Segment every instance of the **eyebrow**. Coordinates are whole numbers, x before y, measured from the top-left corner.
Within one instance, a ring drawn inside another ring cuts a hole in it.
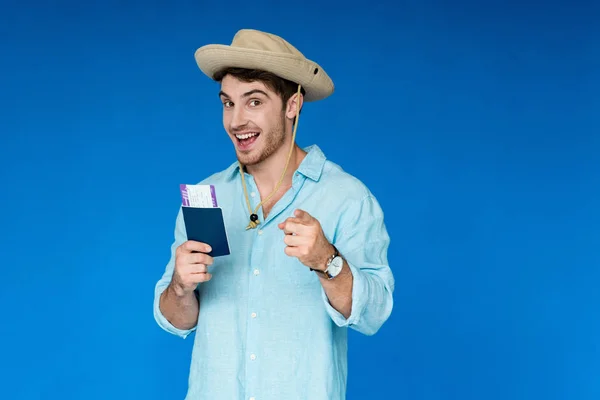
[[[264,91],[260,89],[253,89],[243,94],[242,97],[248,97],[254,94],[261,94],[268,98],[270,98],[268,94]],[[230,96],[223,91],[221,90],[219,93],[219,97],[231,98],[230,97]]]

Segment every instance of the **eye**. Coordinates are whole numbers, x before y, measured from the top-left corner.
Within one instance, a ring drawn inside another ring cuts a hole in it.
[[[254,107],[255,107],[261,104],[262,103],[258,100],[251,100],[250,103],[251,106]]]
[[[229,108],[233,106],[233,103],[230,101],[227,100],[223,102],[223,104],[225,108]]]

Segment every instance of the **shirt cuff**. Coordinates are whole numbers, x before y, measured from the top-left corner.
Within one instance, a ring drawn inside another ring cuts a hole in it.
[[[154,301],[154,317],[159,326],[168,332],[180,337],[184,339],[188,337],[194,330],[195,332],[196,326],[190,329],[184,330],[178,328],[173,325],[165,318],[160,309],[159,303],[161,294],[167,287],[162,287],[164,288],[157,289]]]
[[[339,327],[349,327],[357,324],[359,321],[364,309],[365,305],[364,299],[368,298],[367,288],[364,275],[361,271],[352,264],[346,260],[347,263],[353,276],[352,297],[352,303],[351,314],[347,320],[341,313],[331,306],[331,305],[323,287],[321,287],[322,296],[327,312],[334,322]]]

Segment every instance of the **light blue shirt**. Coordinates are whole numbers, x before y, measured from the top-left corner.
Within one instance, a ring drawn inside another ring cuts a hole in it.
[[[199,183],[214,185],[218,202],[223,211],[232,255],[215,258],[210,270],[213,279],[198,286],[200,308],[197,326],[190,330],[178,330],[161,314],[158,301],[161,293],[169,284],[173,271],[176,248],[186,240],[185,228],[180,209],[175,226],[175,238],[164,274],[155,287],[154,317],[161,328],[184,339],[195,331],[189,378],[189,386],[186,399],[261,400],[337,400],[346,398],[348,327],[369,336],[375,334],[390,315],[393,305],[394,277],[386,259],[390,240],[384,222],[384,215],[376,199],[363,183],[326,158],[318,145],[305,148],[308,153],[293,177],[292,187],[275,205],[264,221],[261,209],[258,214],[261,222],[256,229],[246,230],[249,215],[237,162]],[[298,207],[318,219],[328,240],[335,245],[349,265],[353,276],[352,311],[348,320],[330,305],[317,275],[299,261],[285,254],[284,234],[277,225],[292,215]],[[260,196],[252,176],[244,173],[252,209],[260,203]]]

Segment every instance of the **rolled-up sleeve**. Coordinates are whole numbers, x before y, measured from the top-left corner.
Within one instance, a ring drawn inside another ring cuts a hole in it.
[[[164,273],[155,286],[154,297],[154,317],[159,326],[166,331],[180,337],[185,338],[195,330],[195,327],[190,329],[184,330],[177,328],[168,321],[162,313],[160,309],[160,297],[163,292],[168,286],[170,284],[174,269],[176,249],[187,240],[181,209],[180,209],[176,220],[174,236],[174,242],[172,243],[171,250],[170,259],[166,266]]]
[[[393,306],[394,277],[388,262],[387,254],[390,240],[384,221],[384,214],[377,200],[370,193],[359,203],[352,205],[342,214],[339,229],[335,236],[333,243],[346,261],[353,275],[352,302],[351,314],[348,319],[331,306],[323,288],[322,295],[328,313],[337,326],[351,328],[366,335],[372,335],[376,333],[390,316]]]

